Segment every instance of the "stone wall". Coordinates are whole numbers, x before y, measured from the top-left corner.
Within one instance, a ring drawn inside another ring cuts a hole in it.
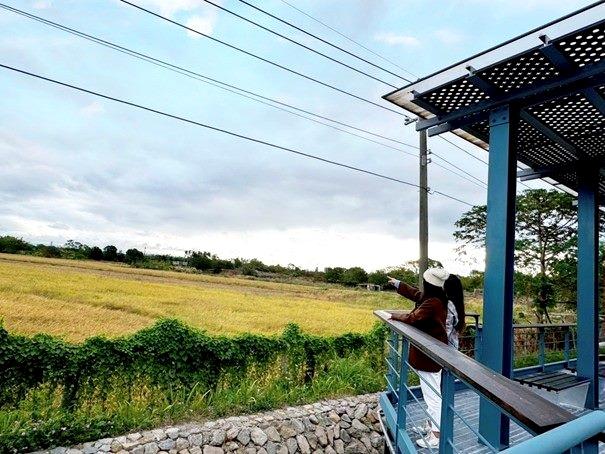
[[[158,453],[189,454],[330,454],[382,453],[384,445],[377,414],[377,395],[373,394],[344,399],[325,401],[314,404],[288,408],[260,414],[228,418],[210,422],[169,427],[90,442],[71,448],[56,448],[44,453],[59,454],[89,454],[105,452],[124,454],[154,454]]]

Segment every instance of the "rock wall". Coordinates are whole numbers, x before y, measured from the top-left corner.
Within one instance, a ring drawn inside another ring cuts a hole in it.
[[[54,454],[88,454],[108,452],[122,454],[154,454],[158,453],[189,454],[330,454],[382,453],[384,445],[377,414],[377,395],[373,394],[338,400],[323,401],[315,404],[288,408],[260,414],[228,418],[200,424],[190,424],[153,430],[90,442],[71,448],[57,448],[44,452]]]

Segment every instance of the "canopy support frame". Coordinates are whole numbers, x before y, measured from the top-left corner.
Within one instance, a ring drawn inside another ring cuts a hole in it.
[[[515,143],[519,122],[519,109],[513,106],[508,105],[490,112],[490,141],[486,238],[486,259],[482,349],[481,362],[497,372],[507,377],[512,375],[512,359],[513,341],[512,337],[515,221],[516,185],[516,152]],[[496,407],[483,398],[480,403],[480,413],[479,430],[482,436],[494,446],[506,447],[509,443],[510,424],[508,418]]]

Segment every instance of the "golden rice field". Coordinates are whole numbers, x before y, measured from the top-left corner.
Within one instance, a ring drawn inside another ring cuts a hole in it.
[[[115,336],[135,332],[162,317],[176,318],[212,333],[230,334],[248,332],[269,334],[281,331],[288,322],[298,323],[305,331],[318,334],[336,334],[351,331],[359,332],[368,330],[374,322],[372,311],[378,308],[411,308],[411,303],[391,292],[374,293],[361,290],[350,290],[338,286],[286,284],[240,278],[137,269],[110,263],[53,259],[24,256],[0,254],[0,315],[6,328],[11,332],[29,335],[41,332],[59,336],[71,341],[79,341],[94,335]]]

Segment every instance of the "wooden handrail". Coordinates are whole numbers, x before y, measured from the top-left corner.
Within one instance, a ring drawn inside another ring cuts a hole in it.
[[[534,433],[540,434],[566,423],[576,418],[573,414],[553,403],[541,397],[529,389],[510,379],[499,374],[475,360],[465,355],[454,348],[411,326],[398,321],[390,320],[390,312],[380,310],[374,312],[376,316],[385,322],[392,329],[403,336],[420,351],[444,368],[450,371],[468,385],[499,407],[506,413]]]

